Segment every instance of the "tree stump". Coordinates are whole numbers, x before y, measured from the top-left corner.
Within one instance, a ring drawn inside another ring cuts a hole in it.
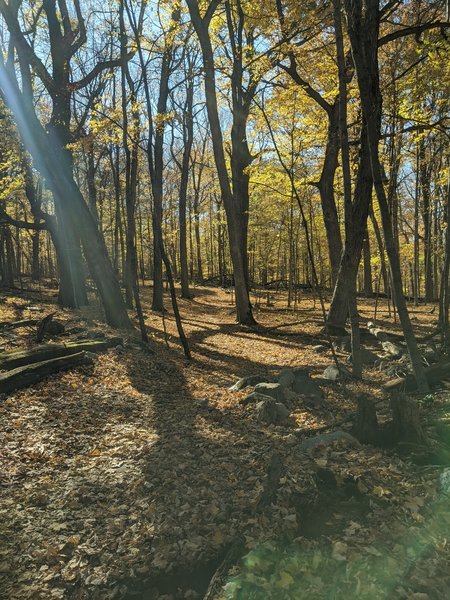
[[[404,394],[400,393],[391,396],[391,407],[393,418],[392,429],[393,441],[397,442],[405,442],[422,445],[427,445],[428,441],[427,437],[422,427],[418,405]]]
[[[374,444],[378,442],[379,438],[379,428],[375,406],[372,401],[361,395],[357,400],[358,405],[355,425],[352,433],[361,443],[368,444]]]

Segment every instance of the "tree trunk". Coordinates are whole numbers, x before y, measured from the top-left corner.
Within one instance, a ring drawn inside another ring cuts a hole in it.
[[[425,286],[425,302],[432,302],[434,293],[432,256],[432,219],[431,202],[430,179],[430,169],[426,162],[426,155],[424,142],[422,139],[419,143],[419,162],[420,184],[422,203],[422,214],[424,230],[424,246],[423,244],[424,256]]]
[[[444,211],[444,222],[446,223],[445,240],[445,246],[444,265],[441,282],[439,310],[439,321],[442,331],[444,341],[448,347],[450,343],[449,311],[450,301],[449,286],[450,264],[450,161],[449,159],[447,189]]]
[[[427,437],[421,425],[420,416],[418,405],[402,393],[391,395],[391,406],[393,417],[392,429],[393,437],[396,442],[402,441],[420,445],[428,443]]]
[[[340,268],[327,318],[327,329],[336,331],[345,329],[348,313],[348,289],[356,279],[361,256],[362,247],[367,228],[367,220],[371,204],[373,180],[370,165],[370,161],[365,120],[363,119],[361,134],[359,160],[354,193],[354,201],[351,219],[351,225],[345,250],[341,258]]]
[[[339,143],[339,99],[337,98],[328,112],[328,128],[327,141],[324,160],[320,178],[317,186],[319,191],[328,247],[328,253],[330,262],[332,287],[335,286],[338,276],[342,251],[342,242],[338,216],[334,193],[334,183],[335,173],[338,165]]]
[[[372,297],[373,295],[372,271],[371,266],[371,253],[369,235],[367,228],[366,231],[363,243],[363,253],[364,275],[364,293],[366,297]]]
[[[181,295],[183,298],[190,299],[191,295],[189,287],[189,274],[187,244],[186,209],[187,203],[187,191],[188,187],[191,152],[193,141],[193,106],[194,84],[193,74],[191,69],[189,69],[188,76],[188,82],[186,90],[186,101],[185,110],[183,118],[183,137],[184,145],[181,169],[181,177],[179,195],[179,212],[180,234],[179,246],[180,250]]]
[[[239,161],[232,170],[237,177],[237,181],[233,183],[233,192],[231,188],[223,145],[223,138],[218,109],[216,91],[214,56],[209,31],[209,20],[200,16],[198,4],[193,0],[187,0],[192,22],[197,34],[202,51],[204,68],[204,80],[207,112],[212,138],[214,157],[227,220],[231,256],[234,274],[236,309],[238,323],[251,325],[255,323],[249,298],[248,283],[248,263],[246,255],[247,247],[246,225],[248,217],[243,211],[248,199],[248,175],[240,170],[247,157],[235,156],[233,160]],[[232,137],[239,146],[242,140],[246,143],[246,132],[242,127],[244,123],[243,114],[236,114],[237,122],[233,117],[233,130]],[[238,140],[238,134],[245,137]]]
[[[382,98],[379,79],[378,56],[379,6],[378,0],[345,0],[349,36],[358,79],[358,83],[363,111],[366,119],[370,159],[374,185],[380,209],[387,252],[390,264],[394,294],[398,312],[409,354],[419,391],[426,393],[429,389],[417,344],[409,316],[403,291],[400,261],[394,236],[391,216],[383,183],[383,173],[378,151],[378,146],[380,138]]]

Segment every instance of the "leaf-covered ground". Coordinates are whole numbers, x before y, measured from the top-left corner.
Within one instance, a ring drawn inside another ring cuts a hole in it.
[[[0,399],[0,598],[11,599],[197,598],[204,591],[222,553],[236,537],[243,534],[249,554],[233,571],[222,595],[226,598],[366,598],[445,599],[450,595],[450,567],[447,540],[450,534],[449,502],[436,487],[441,466],[418,467],[393,453],[371,447],[351,448],[339,442],[305,453],[291,431],[304,427],[306,438],[316,428],[343,422],[356,408],[339,386],[327,387],[324,401],[313,408],[293,402],[291,426],[265,426],[256,420],[253,407],[238,404],[246,392],[229,392],[228,387],[242,376],[261,373],[273,375],[288,366],[304,366],[316,377],[331,363],[330,353],[316,354],[311,347],[322,342],[320,311],[309,296],[302,298],[296,311],[286,310],[284,297],[272,298],[274,306],[260,308],[256,314],[259,326],[253,330],[236,327],[230,297],[222,290],[198,288],[194,300],[180,303],[194,358],[189,364],[183,357],[170,310],[165,316],[166,340],[161,316],[147,311],[146,320],[152,339],[153,355],[144,350],[133,339],[96,357],[92,366],[54,376],[42,383]],[[39,318],[56,309],[56,317],[66,324],[66,335],[59,340],[108,332],[95,305],[82,311],[58,311],[48,293],[2,294],[0,321]],[[265,484],[268,465],[274,451],[282,458],[283,472],[276,501],[263,512],[254,513]],[[381,419],[388,414],[379,389],[384,376],[375,369],[366,372],[364,384],[349,384],[350,392],[367,394],[377,400]],[[0,330],[0,347],[4,350],[34,345],[35,329]],[[429,332],[433,316],[426,307],[414,310],[417,333]],[[427,410],[448,410],[446,391],[435,394]],[[375,305],[368,303],[360,308],[363,319],[372,318]],[[382,304],[378,315],[390,329],[396,329]],[[320,487],[320,472],[333,472],[334,481]]]

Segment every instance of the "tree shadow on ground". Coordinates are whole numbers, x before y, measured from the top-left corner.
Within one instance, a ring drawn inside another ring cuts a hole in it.
[[[157,357],[156,362],[161,370],[160,380],[145,377],[143,367],[135,358],[127,363],[127,369],[134,387],[148,396],[154,407],[153,418],[156,441],[145,454],[145,478],[151,485],[156,507],[155,534],[148,564],[151,581],[133,582],[134,587],[141,590],[142,598],[150,598],[157,588],[171,594],[178,585],[205,585],[212,573],[211,557],[219,557],[226,545],[245,532],[264,482],[271,454],[276,450],[289,461],[296,454],[286,441],[291,427],[269,427],[256,421],[252,409],[245,409],[236,402],[222,403],[211,397],[207,405],[192,392],[192,378],[198,370],[205,371],[204,364],[179,365],[179,361],[166,351],[164,357]],[[248,360],[236,362],[229,367],[230,372],[239,366],[249,372],[261,372],[267,368],[262,362]],[[161,563],[160,574],[154,567]],[[187,572],[191,579],[186,582]]]

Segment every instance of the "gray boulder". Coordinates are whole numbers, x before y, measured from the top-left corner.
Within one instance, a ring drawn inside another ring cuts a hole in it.
[[[255,391],[253,391],[253,392],[246,396],[246,397],[239,400],[239,404],[244,405],[255,404],[262,401],[266,400],[271,397]]]
[[[299,369],[294,372],[295,376],[294,382],[292,388],[295,393],[304,395],[309,396],[314,396],[322,399],[323,395],[322,391],[318,385],[308,374],[305,370]]]
[[[287,368],[282,370],[278,378],[278,383],[284,387],[288,388],[292,388],[293,382],[294,384],[295,376],[294,371],[291,369]]]
[[[439,486],[442,493],[450,496],[450,468],[445,468],[442,472],[439,477]]]
[[[284,404],[276,402],[273,398],[268,398],[261,401],[256,405],[256,414],[258,421],[268,424],[281,424],[286,422],[290,413]]]
[[[361,347],[360,350],[361,354],[362,364],[373,366],[377,361],[380,361],[380,356],[379,358],[376,354],[365,348]],[[350,362],[352,362],[352,354],[349,358]]]
[[[231,391],[239,391],[245,388],[245,387],[254,386],[262,382],[267,381],[267,377],[261,374],[255,374],[257,375],[252,375],[244,377],[240,379],[233,385],[228,389]]]
[[[336,365],[329,365],[324,371],[321,377],[328,380],[332,381],[347,380],[351,378],[351,374],[346,368],[341,366],[339,370]]]
[[[351,336],[347,335],[336,339],[333,343],[333,346],[335,350],[342,352],[351,352]]]
[[[316,435],[303,441],[300,446],[302,450],[312,449],[317,447],[330,444],[336,441],[340,441],[345,442],[349,445],[355,447],[360,447],[361,445],[357,439],[353,436],[347,432],[339,430],[329,433],[325,433]]]
[[[256,385],[255,388],[255,392],[268,396],[280,402],[285,400],[284,386],[279,383],[272,383],[264,382]]]

